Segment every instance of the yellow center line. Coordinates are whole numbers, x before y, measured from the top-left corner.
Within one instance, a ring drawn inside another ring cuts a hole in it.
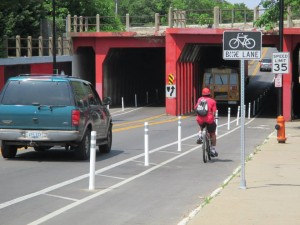
[[[139,120],[131,121],[122,123],[114,124],[114,127],[117,127],[124,126],[129,124],[133,124],[145,122],[159,118],[167,114],[161,114],[159,115],[158,115],[146,118]]]
[[[123,131],[132,129],[137,128],[143,127],[144,125],[145,124],[141,123],[139,124],[138,124],[130,126],[118,128],[114,129],[113,127],[113,133]],[[173,119],[169,119],[155,122],[151,122],[150,121],[149,126],[154,125],[162,124],[171,122],[178,121],[178,118],[171,118]],[[181,119],[185,119],[189,117],[188,116],[182,116]]]
[[[255,67],[253,72],[253,76],[257,75],[258,71],[260,66],[258,62]],[[263,48],[262,55],[261,59],[262,58],[264,58],[267,52],[268,48]]]

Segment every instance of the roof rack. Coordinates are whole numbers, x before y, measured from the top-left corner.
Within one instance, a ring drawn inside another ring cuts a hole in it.
[[[32,76],[34,77],[35,76],[43,76],[56,77],[54,76],[61,77],[71,77],[71,76],[63,74],[20,74],[17,76],[29,76],[27,77]]]

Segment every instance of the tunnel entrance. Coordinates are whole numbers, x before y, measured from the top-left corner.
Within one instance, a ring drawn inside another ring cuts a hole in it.
[[[137,105],[159,104],[161,106],[165,106],[165,48],[111,48],[108,53],[103,65],[104,87],[104,96],[109,96],[112,100],[112,107],[120,107],[122,103],[122,98],[123,98],[125,106],[134,106],[137,101]]]
[[[185,45],[177,63],[177,82],[177,99],[178,103],[177,106],[177,110],[178,114],[182,115],[194,112],[194,106],[201,95],[201,92],[203,84],[204,73],[206,69],[213,68],[225,67],[234,68],[239,68],[239,60],[224,60],[222,57],[222,44],[204,44],[190,43]]]
[[[300,119],[300,103],[299,105],[300,99],[300,73],[300,65],[299,67],[300,61],[299,63],[300,57],[299,58],[300,50],[300,44],[298,44],[293,52],[292,75],[293,73],[292,78],[292,119]]]
[[[95,86],[95,53],[92,47],[79,47],[76,52],[76,53],[73,58],[72,69],[72,75],[76,77],[79,77],[88,81],[92,83],[93,86]]]

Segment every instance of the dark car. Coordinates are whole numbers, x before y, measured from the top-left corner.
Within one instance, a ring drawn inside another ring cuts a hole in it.
[[[271,71],[272,69],[272,59],[270,58],[264,58],[260,60],[260,71]]]
[[[17,148],[24,147],[33,147],[37,151],[44,151],[56,146],[62,146],[68,149],[74,150],[76,158],[84,160],[88,158],[90,154],[90,147],[91,131],[96,131],[96,137],[100,152],[108,153],[111,149],[112,139],[112,119],[109,111],[106,106],[110,101],[109,97],[103,102],[90,82],[70,76],[52,75],[21,75],[19,76],[10,78],[6,83],[0,95],[0,139],[2,142],[1,150],[3,158],[14,158],[17,152]]]

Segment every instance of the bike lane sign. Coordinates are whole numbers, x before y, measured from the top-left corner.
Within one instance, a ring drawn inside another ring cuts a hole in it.
[[[223,59],[228,60],[252,60],[257,59],[258,61],[261,57],[262,39],[262,33],[259,31],[250,31],[246,32],[240,31],[224,31],[223,36]]]

